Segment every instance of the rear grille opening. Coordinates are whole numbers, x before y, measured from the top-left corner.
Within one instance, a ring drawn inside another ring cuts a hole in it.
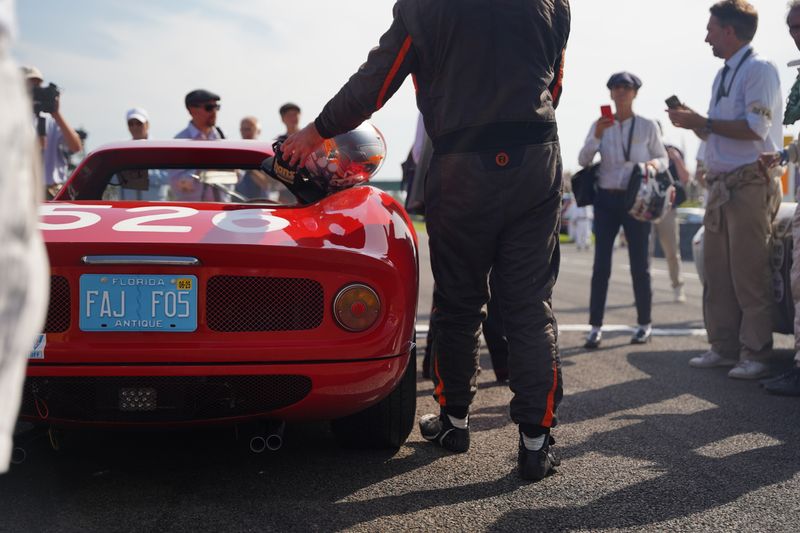
[[[324,292],[321,284],[315,280],[300,278],[286,278],[243,276],[214,276],[209,280],[206,292],[206,319],[210,330],[225,332],[294,331],[315,329],[321,325],[324,313]]]
[[[186,376],[96,377],[29,377],[25,384],[21,412],[22,416],[39,417],[39,411],[48,411],[51,418],[101,422],[168,422],[202,420],[262,414],[291,405],[305,398],[311,390],[311,378],[299,375],[243,375],[202,377]],[[138,409],[132,407],[126,398],[137,391],[146,391],[147,403]]]
[[[58,333],[66,331],[70,327],[71,313],[70,288],[67,279],[62,276],[52,275],[50,281],[50,295],[48,311],[44,331],[46,333]]]

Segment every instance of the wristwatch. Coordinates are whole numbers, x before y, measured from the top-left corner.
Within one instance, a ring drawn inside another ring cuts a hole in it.
[[[711,118],[710,117],[706,119],[706,124],[704,130],[704,132],[708,135],[712,134],[713,132],[713,122]]]

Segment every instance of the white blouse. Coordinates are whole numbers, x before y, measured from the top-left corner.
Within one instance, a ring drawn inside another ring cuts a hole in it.
[[[595,136],[595,123],[591,128],[579,156],[579,164],[583,167],[590,166],[599,150],[600,156],[600,165],[597,172],[598,186],[604,189],[626,189],[635,164],[656,160],[660,171],[668,170],[668,156],[662,140],[659,128],[655,121],[636,115],[630,152],[630,160],[626,162],[624,152],[628,148],[632,119],[627,119],[621,122],[615,121],[614,125],[605,130],[600,141]]]

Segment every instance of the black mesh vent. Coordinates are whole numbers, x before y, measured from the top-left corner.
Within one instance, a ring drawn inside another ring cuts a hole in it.
[[[323,289],[320,283],[311,279],[240,276],[214,276],[209,280],[206,295],[206,315],[208,327],[213,330],[223,332],[292,331],[313,329],[320,326],[324,313]]]
[[[53,275],[50,281],[50,297],[47,317],[44,332],[47,333],[57,333],[66,331],[70,325],[71,311],[70,292],[69,283],[65,277]]]
[[[194,377],[190,376],[120,377],[29,377],[25,383],[21,415],[37,417],[46,411],[49,417],[82,421],[159,422],[203,420],[262,414],[294,404],[307,396],[311,389],[311,379],[305,376],[293,375],[245,375],[231,376]],[[121,389],[155,389],[157,401],[156,410],[132,411],[121,409]]]

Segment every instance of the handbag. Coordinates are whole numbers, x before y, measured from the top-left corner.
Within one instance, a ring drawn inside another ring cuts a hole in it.
[[[642,163],[635,165],[627,188],[625,199],[625,208],[634,219],[644,222],[657,222],[672,209],[675,201],[675,181],[669,171],[657,172]]]
[[[572,192],[577,206],[582,207],[593,204],[596,196],[596,187],[597,177],[596,173],[600,163],[598,163],[583,168],[571,177]]]

